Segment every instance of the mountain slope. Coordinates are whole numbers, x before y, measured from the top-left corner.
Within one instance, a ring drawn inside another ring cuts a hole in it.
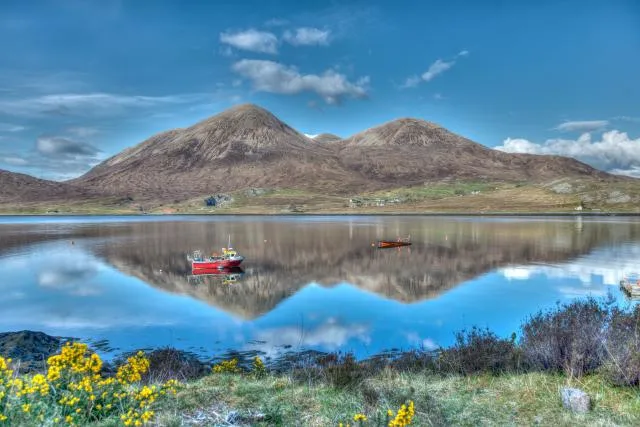
[[[68,184],[40,179],[27,175],[4,170],[0,170],[0,203],[15,203],[45,201],[59,200],[69,198],[89,196],[93,194],[89,191],[83,190]]]
[[[105,161],[81,177],[70,182],[90,188],[102,188],[113,193],[126,193],[165,199],[186,197],[221,191],[230,191],[251,187],[311,188],[320,191],[333,191],[337,182],[346,183],[342,188],[354,190],[367,182],[342,167],[333,150],[313,141],[290,127],[262,108],[252,105],[241,105],[228,110],[185,129],[178,129],[158,134],[140,144]]]
[[[323,143],[336,142],[341,140],[342,138],[336,135],[328,133],[324,133],[317,135],[312,139],[316,142]]]
[[[617,179],[610,175],[595,169],[574,159],[555,156],[543,156],[506,153],[486,147],[455,134],[433,123],[421,120],[405,118],[392,121],[357,134],[341,141],[329,144],[336,150],[345,168],[359,172],[369,179],[402,185],[421,184],[426,181],[450,179],[517,181],[529,181],[538,182],[565,177],[589,177],[603,179]]]

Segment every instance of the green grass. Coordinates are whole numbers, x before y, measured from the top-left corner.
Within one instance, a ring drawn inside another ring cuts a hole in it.
[[[471,426],[482,425],[548,425],[559,426],[582,425],[640,425],[640,395],[638,389],[614,387],[597,374],[569,384],[587,391],[594,401],[594,408],[588,415],[573,414],[562,407],[559,392],[560,388],[570,383],[561,375],[536,373],[495,376],[485,375],[440,377],[429,373],[411,374],[388,370],[365,380],[353,390],[337,389],[321,383],[306,384],[293,382],[286,376],[269,375],[261,379],[235,374],[213,374],[187,385],[158,415],[162,423],[179,425],[179,421],[200,417],[213,424],[222,422],[232,410],[252,420],[252,414],[263,414],[262,418],[253,417],[253,425],[276,425],[337,426],[339,422],[352,422],[353,414],[364,413],[372,420],[383,420],[387,409],[397,410],[407,400],[414,400],[416,413],[413,424],[418,426],[447,425]],[[363,425],[377,425],[370,422]]]
[[[369,199],[381,198],[386,199],[392,199],[397,198],[404,202],[415,202],[425,200],[432,200],[461,195],[468,195],[475,191],[486,192],[491,191],[495,191],[495,188],[501,188],[506,185],[500,184],[473,182],[458,182],[460,183],[442,184],[432,184],[421,186],[395,189],[369,193],[364,193],[358,197]]]

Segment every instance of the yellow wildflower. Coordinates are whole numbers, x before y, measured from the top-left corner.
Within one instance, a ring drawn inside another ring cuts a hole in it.
[[[212,370],[216,373],[240,373],[241,369],[237,365],[239,361],[235,358],[229,361],[223,361],[215,365]]]
[[[403,427],[407,426],[411,424],[415,413],[414,406],[414,402],[410,401],[408,406],[403,404],[398,412],[395,417],[395,418],[389,421],[388,427]]]
[[[29,404],[23,404],[22,407],[23,412],[28,413],[30,411],[31,405]]]
[[[354,415],[353,420],[357,422],[360,421],[367,421],[367,419],[366,415],[359,413]]]

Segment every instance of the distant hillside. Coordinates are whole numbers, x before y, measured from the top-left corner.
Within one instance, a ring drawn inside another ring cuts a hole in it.
[[[634,183],[639,181],[604,173],[572,158],[506,153],[485,147],[427,121],[408,118],[395,120],[343,139],[335,135],[321,134],[312,139],[300,133],[261,107],[247,104],[237,106],[186,128],[162,132],[106,160],[82,176],[64,183],[56,183],[4,172],[5,189],[0,193],[0,203],[10,201],[23,203],[39,201],[44,197],[82,200],[90,194],[101,194],[114,200],[131,200],[151,206],[166,203],[178,203],[214,193],[229,193],[250,188],[296,190],[308,194],[347,197],[368,192],[435,183],[464,181],[543,184],[568,179],[590,183]],[[602,192],[591,200],[610,199],[609,195]]]
[[[541,182],[566,177],[590,177],[602,179],[618,179],[611,175],[595,169],[574,159],[556,156],[542,156],[507,153],[492,149],[455,134],[435,124],[421,120],[405,118],[392,121],[357,134],[332,145],[336,150],[345,168],[359,172],[369,179],[402,185],[421,184],[426,181],[449,179],[484,180],[515,182],[520,181]]]
[[[323,133],[318,135],[313,138],[314,141],[322,143],[326,143],[340,141],[342,138],[336,135],[328,133]]]
[[[28,175],[0,170],[0,203],[19,203],[24,201],[55,200],[77,197],[88,197],[95,194],[93,192],[75,187],[66,183],[57,182],[40,179]]]

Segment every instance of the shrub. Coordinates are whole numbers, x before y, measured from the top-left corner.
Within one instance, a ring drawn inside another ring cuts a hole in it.
[[[640,385],[640,306],[636,306],[632,312],[625,312],[616,308],[613,309],[610,318],[609,326],[607,329],[606,340],[604,344],[607,357],[603,369],[606,376],[616,385],[633,386]]]
[[[48,358],[46,374],[16,376],[11,369],[11,361],[0,357],[0,422],[7,421],[11,425],[41,425],[45,420],[72,425],[83,424],[108,419],[118,419],[125,425],[141,426],[154,418],[154,401],[168,393],[176,393],[177,381],[170,381],[160,386],[141,386],[140,381],[149,368],[149,362],[142,353],[131,356],[124,365],[119,366],[114,377],[102,377],[102,361],[97,354],[91,354],[85,344],[77,343],[67,343],[59,353]]]
[[[172,348],[165,348],[149,352],[146,356],[149,361],[149,368],[148,372],[144,377],[145,382],[152,383],[164,382],[173,379],[183,381],[193,380],[204,376],[210,372],[206,364],[202,362],[195,356],[189,353]]]
[[[330,385],[337,388],[353,388],[359,385],[367,376],[367,370],[363,365],[358,362],[352,354],[340,355],[342,354],[332,354],[318,360],[319,369],[321,370],[323,378]]]
[[[481,329],[474,327],[470,332],[464,331],[456,333],[456,343],[450,348],[442,350],[436,362],[438,368],[441,372],[454,373],[465,375],[481,372],[488,372],[496,374],[514,370],[519,366],[519,359],[514,342],[515,336],[511,340],[501,339],[487,329]]]
[[[608,309],[593,299],[588,299],[574,302],[547,312],[540,312],[532,317],[522,327],[521,347],[525,363],[530,367],[534,369],[557,371],[564,371],[569,377],[580,376],[585,373],[592,372],[601,365],[605,355],[603,340],[608,317]]]

